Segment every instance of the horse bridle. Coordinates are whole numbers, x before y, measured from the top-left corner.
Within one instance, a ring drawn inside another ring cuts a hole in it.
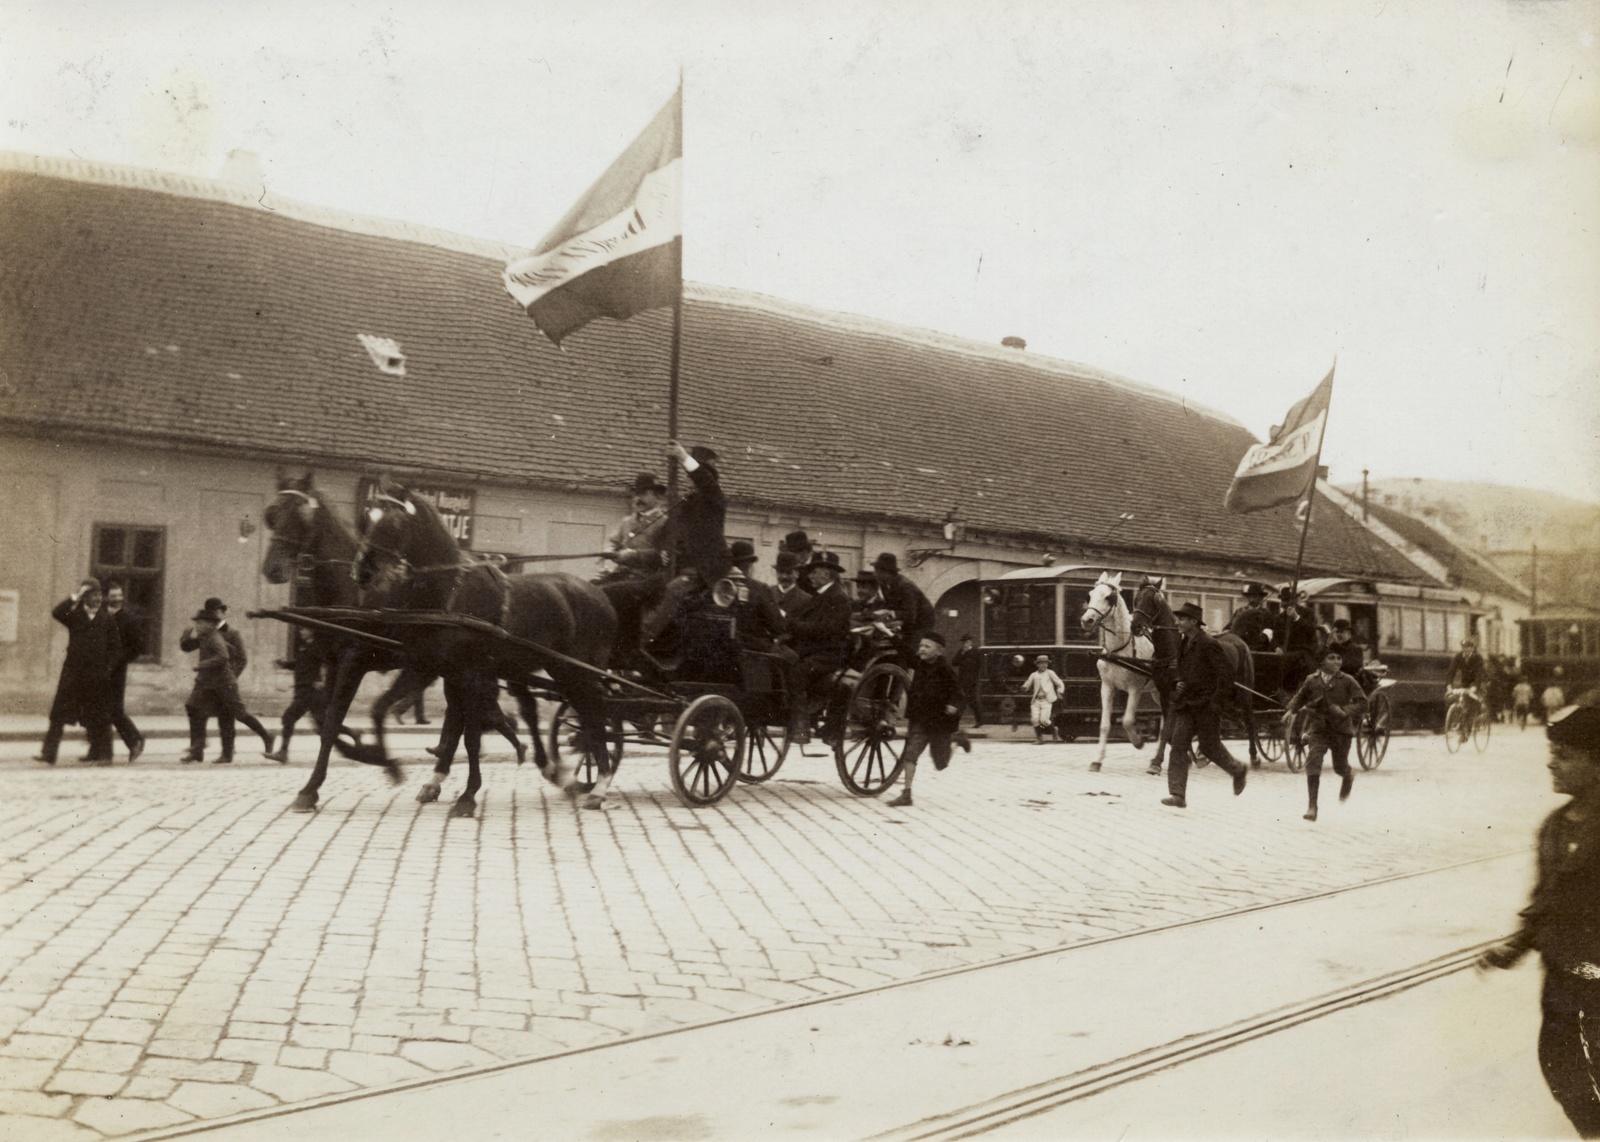
[[[1094,614],[1093,625],[1096,630],[1103,632],[1107,629],[1104,624],[1105,620],[1114,608],[1109,602],[1105,608],[1097,610],[1092,606],[1093,594],[1092,589],[1085,610]],[[1135,642],[1131,622],[1125,641],[1115,648],[1101,647],[1102,656],[1115,656]],[[1097,586],[1106,586],[1108,591],[1108,599],[1116,594],[1116,590],[1108,584],[1097,584]]]
[[[318,560],[307,542],[294,543],[296,574],[307,576],[314,574],[317,566],[322,563],[335,564],[353,561],[337,560]],[[280,488],[277,493],[278,497],[288,496],[297,497],[304,502],[306,507],[314,512],[321,506],[317,498],[301,490],[292,488]],[[268,523],[274,542],[281,542],[277,529],[269,517]],[[268,512],[277,505],[269,505]]]

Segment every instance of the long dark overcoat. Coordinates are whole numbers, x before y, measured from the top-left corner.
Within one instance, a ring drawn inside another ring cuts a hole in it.
[[[84,608],[67,598],[52,609],[52,617],[69,629],[69,642],[67,652],[50,712],[50,720],[61,723],[90,725],[111,719],[113,702],[112,675],[120,655],[117,630],[105,608],[101,607],[92,619]]]

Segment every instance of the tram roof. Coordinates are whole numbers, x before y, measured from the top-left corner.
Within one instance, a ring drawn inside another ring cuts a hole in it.
[[[654,310],[627,322],[597,321],[555,349],[502,289],[499,272],[514,248],[408,225],[347,216],[212,182],[126,167],[0,153],[0,273],[8,310],[0,313],[0,427],[18,432],[225,451],[314,464],[337,464],[578,490],[621,490],[637,471],[663,467],[670,312]],[[1292,567],[1300,529],[1288,508],[1234,516],[1221,503],[1238,459],[1255,440],[1240,423],[1167,392],[1079,364],[711,286],[686,284],[679,438],[717,447],[733,502],[798,515],[824,512],[931,527],[954,512],[971,537]],[[1333,505],[1319,506],[1305,557],[1308,568],[1414,579],[1416,568]],[[404,356],[404,376],[383,374],[357,336],[393,339]]]

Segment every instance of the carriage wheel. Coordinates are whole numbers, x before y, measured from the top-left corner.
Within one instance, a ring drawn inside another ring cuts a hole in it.
[[[1480,753],[1486,751],[1490,741],[1492,721],[1487,711],[1481,710],[1473,720],[1472,737],[1476,750]]]
[[[1305,766],[1307,751],[1306,733],[1308,718],[1306,710],[1300,710],[1294,715],[1285,732],[1285,762],[1291,772],[1301,772]]]
[[[1376,769],[1385,756],[1389,741],[1392,712],[1388,696],[1381,691],[1374,694],[1357,738],[1358,760],[1364,769]]]
[[[1284,727],[1280,715],[1272,711],[1262,720],[1258,720],[1256,742],[1261,757],[1270,762],[1277,762],[1284,757],[1285,748]]]
[[[742,714],[731,700],[719,694],[704,694],[693,701],[678,718],[673,730],[668,754],[669,770],[674,790],[682,802],[689,807],[702,807],[719,801],[735,784],[745,755],[747,732]]]
[[[552,757],[560,764],[566,764],[566,759],[577,757],[574,767],[574,788],[580,793],[592,792],[599,776],[598,761],[582,728],[576,713],[569,702],[562,701],[552,721],[549,736],[549,747]],[[625,738],[621,725],[614,721],[609,726],[607,741],[614,774],[622,758]]]
[[[901,772],[906,726],[906,701],[910,678],[905,670],[893,663],[877,663],[864,672],[850,694],[841,737],[834,744],[836,767],[841,781],[850,792],[862,796],[874,796],[889,788]]]
[[[785,760],[789,747],[789,742],[786,736],[775,740],[765,724],[757,723],[748,727],[747,748],[744,761],[737,776],[741,782],[750,783],[765,782],[775,775]]]
[[[1447,751],[1452,754],[1456,753],[1465,742],[1468,732],[1464,710],[1459,702],[1453,702],[1446,711],[1444,727],[1444,737]]]

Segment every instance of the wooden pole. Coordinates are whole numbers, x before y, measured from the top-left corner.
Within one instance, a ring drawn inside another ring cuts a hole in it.
[[[1329,399],[1329,408],[1325,411],[1305,501],[1305,515],[1298,547],[1291,592],[1291,597],[1297,597],[1303,562],[1303,558],[1306,545],[1320,470],[1320,459],[1326,432],[1328,418],[1331,414],[1331,389]]]

